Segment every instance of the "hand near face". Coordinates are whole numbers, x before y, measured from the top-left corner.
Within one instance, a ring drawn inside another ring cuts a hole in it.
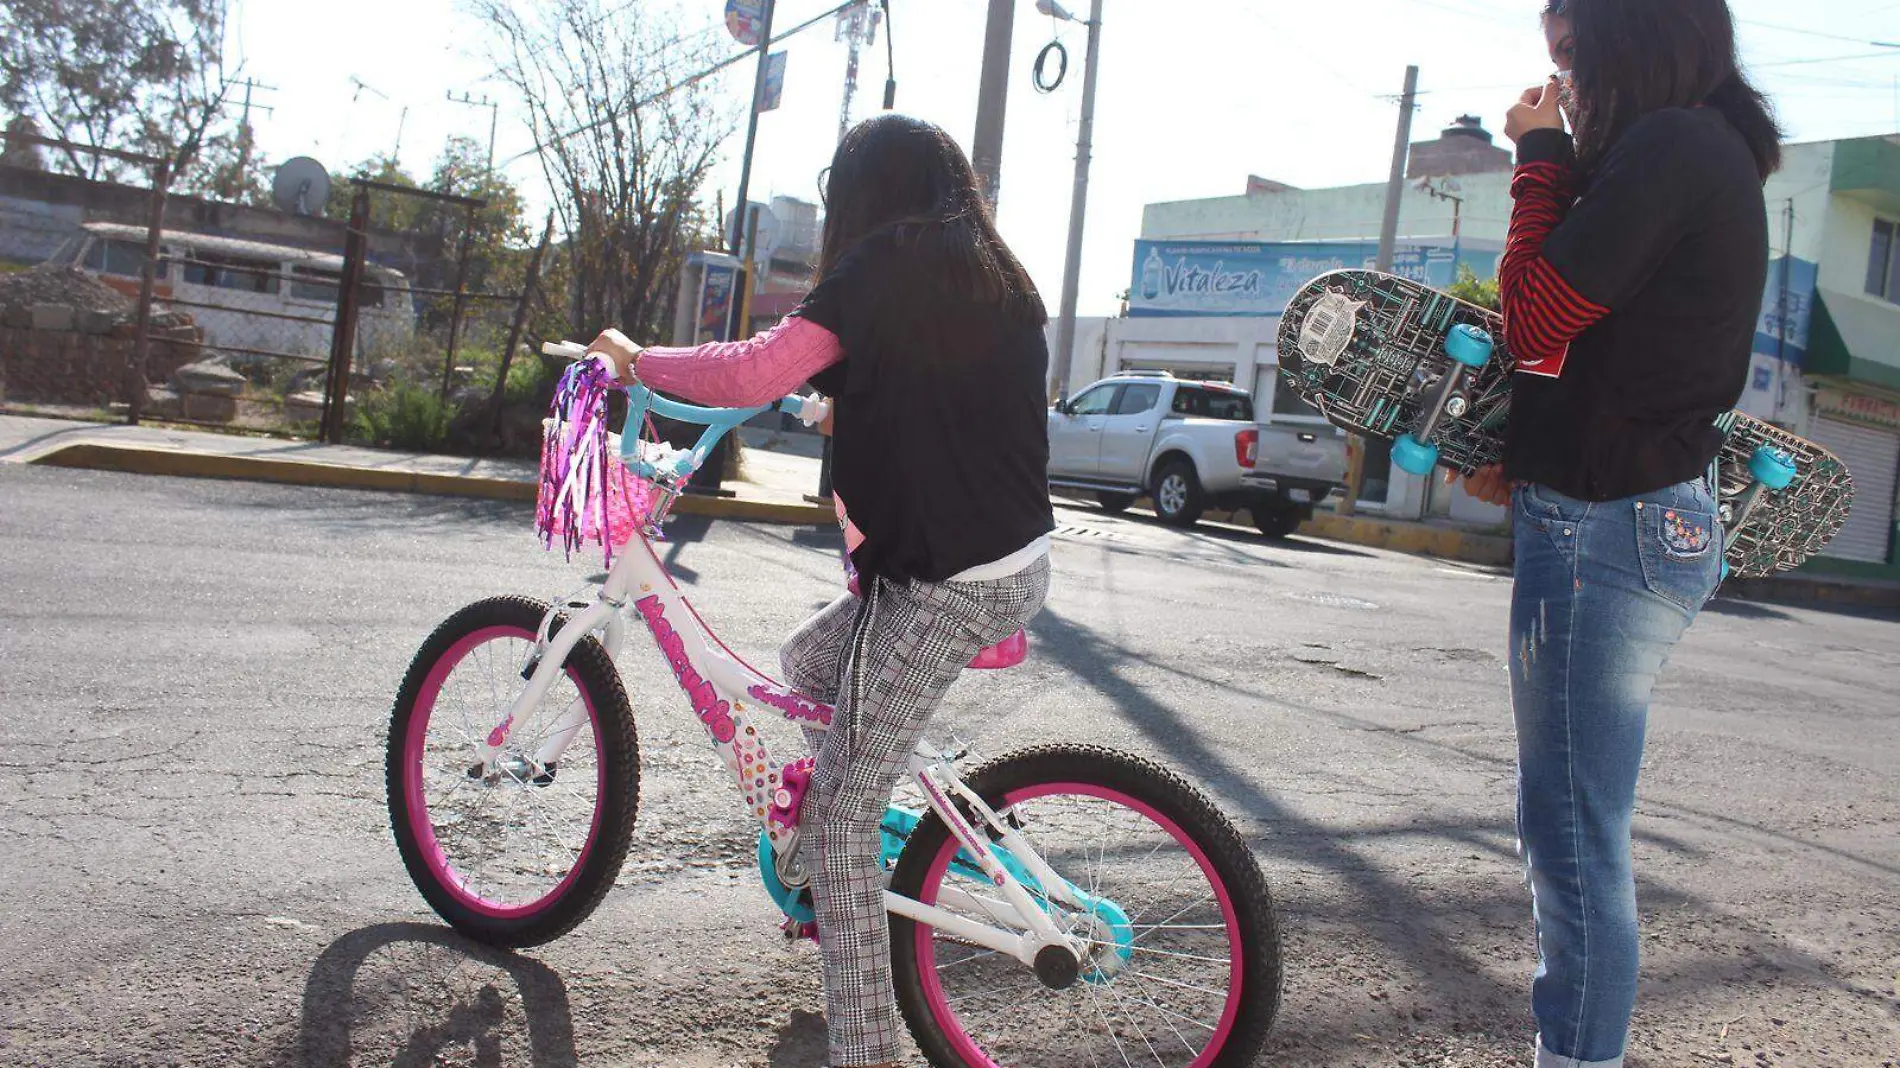
[[[1515,143],[1520,142],[1530,132],[1539,129],[1564,130],[1563,114],[1559,106],[1560,89],[1558,80],[1554,75],[1544,85],[1527,89],[1507,113],[1504,134]]]

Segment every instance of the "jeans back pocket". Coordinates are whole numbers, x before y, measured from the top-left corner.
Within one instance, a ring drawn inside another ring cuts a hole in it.
[[[1646,586],[1656,595],[1689,612],[1695,612],[1710,598],[1719,582],[1724,536],[1713,502],[1700,487],[1684,486],[1635,503],[1638,552]]]

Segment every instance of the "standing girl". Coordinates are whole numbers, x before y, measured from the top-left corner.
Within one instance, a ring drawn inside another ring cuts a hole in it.
[[[1000,239],[968,159],[943,130],[915,119],[884,115],[853,128],[837,149],[824,190],[827,210],[816,288],[794,314],[754,340],[685,350],[637,349],[612,330],[591,345],[627,377],[703,404],[746,406],[766,403],[807,381],[834,399],[834,487],[851,520],[850,552],[863,596],[844,595],[796,630],[780,653],[789,681],[804,693],[837,707],[831,729],[823,734],[801,817],[824,967],[830,1063],[838,1068],[898,1063],[898,1036],[878,827],[897,779],[945,691],[979,650],[1015,634],[1040,610],[1049,585],[1048,536],[1054,526],[1047,481],[1045,309],[1025,270]]]
[[[1518,148],[1513,216],[1499,275],[1507,338],[1517,362],[1503,469],[1482,471],[1466,484],[1477,497],[1513,503],[1516,558],[1509,655],[1519,753],[1518,830],[1532,890],[1540,960],[1532,986],[1539,1068],[1616,1068],[1622,1063],[1638,975],[1638,934],[1630,829],[1650,697],[1668,655],[1719,582],[1724,540],[1707,471],[1722,441],[1711,421],[1734,405],[1743,389],[1765,279],[1767,248],[1763,182],[1779,163],[1779,131],[1764,101],[1737,69],[1732,17],[1724,0],[1549,0],[1543,19],[1558,77],[1524,94],[1505,126]]]

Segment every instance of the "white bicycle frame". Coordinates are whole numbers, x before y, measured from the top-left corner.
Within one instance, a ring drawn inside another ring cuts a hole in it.
[[[787,786],[784,766],[771,761],[764,740],[747,721],[753,705],[769,708],[804,728],[828,729],[834,709],[804,697],[748,665],[713,635],[651,548],[658,527],[649,521],[619,552],[593,602],[548,635],[556,615],[582,603],[567,597],[544,618],[530,663],[534,669],[505,717],[477,746],[481,760],[492,767],[505,746],[510,729],[541,702],[577,643],[597,635],[613,659],[625,645],[629,610],[646,625],[751,810],[771,842],[781,880],[795,888],[808,881],[798,862],[797,792]],[[1001,897],[1001,901],[944,883],[938,901],[1012,923],[1015,929],[991,925],[886,891],[886,909],[947,934],[1033,965],[1039,951],[1051,945],[1065,946],[1079,958],[1086,955],[1087,941],[1064,932],[1047,902],[1087,913],[1093,900],[1046,864],[1021,831],[995,813],[957,774],[952,759],[925,742],[908,758],[908,775]],[[578,702],[553,728],[531,758],[537,771],[554,764],[588,721],[588,708]],[[959,802],[994,835],[1014,865],[1036,882],[1040,901],[957,807]],[[774,806],[791,813],[790,826],[772,818]]]

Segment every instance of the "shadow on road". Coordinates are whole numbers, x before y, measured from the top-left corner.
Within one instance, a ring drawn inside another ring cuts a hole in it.
[[[566,985],[554,971],[532,959],[473,943],[447,929],[427,924],[403,922],[370,926],[343,935],[320,954],[304,989],[297,1066],[318,1068],[357,1063],[388,1063],[394,1068],[420,1068],[442,1062],[445,1051],[472,1051],[475,1065],[529,1064],[538,1068],[560,1068],[579,1064]],[[517,1052],[525,1045],[526,1061]]]

